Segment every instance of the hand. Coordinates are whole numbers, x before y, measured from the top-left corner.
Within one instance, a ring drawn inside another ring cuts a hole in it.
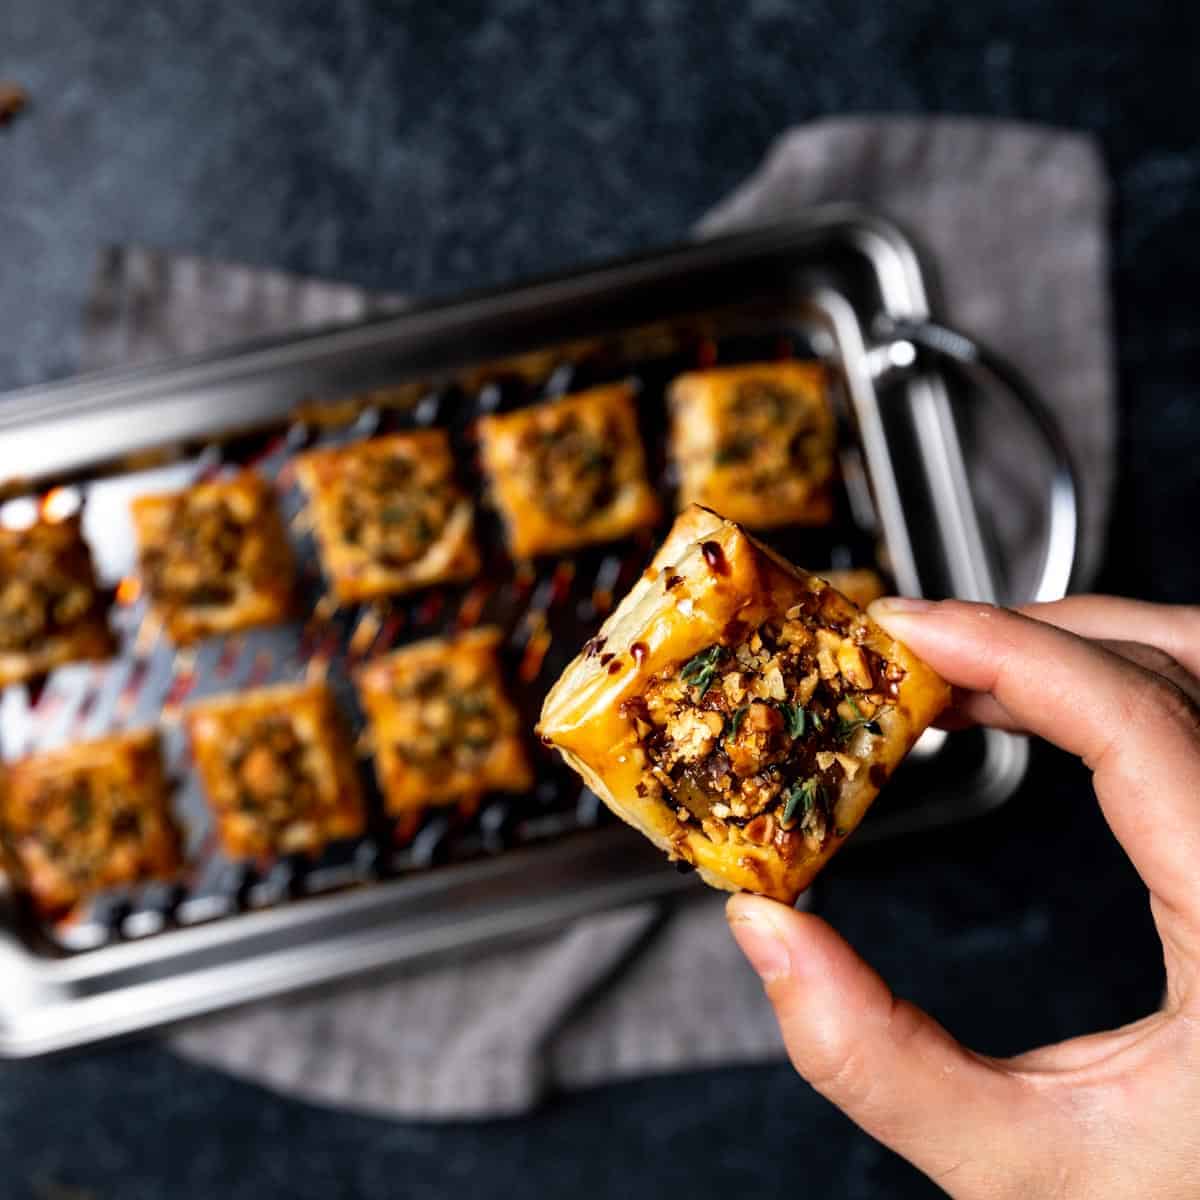
[[[945,724],[979,723],[1037,734],[1078,756],[1089,766],[1104,816],[1150,890],[1152,913],[1163,944],[1168,986],[1162,1010],[1131,1025],[1000,1060],[970,1052],[923,1011],[893,996],[882,979],[823,920],[758,896],[738,895],[727,906],[734,937],[762,977],[796,1070],[869,1133],[905,1157],[956,1198],[1134,1197],[1167,1200],[1200,1195],[1200,706],[1200,608],[1174,608],[1100,597],[1079,597],[1014,612],[962,602],[878,601],[871,616],[956,686],[956,698]]]

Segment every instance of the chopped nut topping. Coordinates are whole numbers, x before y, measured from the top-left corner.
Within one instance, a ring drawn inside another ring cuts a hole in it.
[[[862,690],[870,690],[874,684],[869,665],[862,647],[851,642],[843,642],[838,650],[837,661],[840,672],[851,685]]]
[[[669,736],[674,748],[674,756],[677,761],[694,761],[707,755],[714,743],[716,735],[720,732],[719,728],[714,732],[702,715],[693,709],[682,709],[668,727]]]
[[[740,704],[746,696],[745,676],[739,671],[731,671],[724,679],[722,685],[724,691],[729,700],[734,704]]]
[[[808,704],[815,692],[820,679],[819,671],[813,670],[796,684],[795,697],[795,702],[804,707]]]
[[[876,689],[893,667],[854,638],[855,631],[812,626],[813,610],[798,604],[795,617],[743,633],[735,645],[711,645],[683,663],[652,678],[642,696],[625,702],[622,709],[645,753],[651,774],[678,821],[713,837],[713,830],[741,826],[741,836],[756,844],[802,845],[819,849],[832,827],[832,808],[841,781],[855,778],[864,763],[850,743],[851,735],[874,736],[880,731],[876,719],[889,694]]]

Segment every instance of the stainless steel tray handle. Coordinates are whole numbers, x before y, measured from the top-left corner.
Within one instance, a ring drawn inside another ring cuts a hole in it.
[[[922,359],[952,363],[991,379],[1015,399],[1042,436],[1054,459],[1054,472],[1050,487],[1046,540],[1041,569],[1033,600],[1040,601],[1059,599],[1068,592],[1077,563],[1080,499],[1078,476],[1071,452],[1055,415],[1036,390],[1013,365],[968,336],[931,321],[901,321],[881,317],[872,332],[884,345],[886,360],[897,370],[919,367]]]

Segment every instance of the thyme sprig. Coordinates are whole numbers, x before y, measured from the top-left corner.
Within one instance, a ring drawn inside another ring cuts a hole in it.
[[[789,829],[809,815],[823,796],[823,786],[820,780],[815,777],[810,777],[792,784],[785,794],[785,802],[780,822],[784,829]]]
[[[698,699],[703,697],[714,680],[718,662],[724,653],[723,646],[713,645],[702,651],[689,660],[680,671],[680,679],[685,683],[698,688]]]
[[[730,717],[727,732],[727,737],[732,738],[736,738],[749,710],[749,705],[742,705],[733,712]]]
[[[878,722],[872,718],[864,717],[854,699],[847,702],[855,714],[855,719],[839,717],[836,735],[840,741],[846,741],[858,728],[864,728],[873,735],[878,736],[882,734],[882,729]]]
[[[796,740],[804,736],[807,725],[807,712],[800,704],[784,703],[779,705],[779,709],[784,718],[786,731],[791,739]]]

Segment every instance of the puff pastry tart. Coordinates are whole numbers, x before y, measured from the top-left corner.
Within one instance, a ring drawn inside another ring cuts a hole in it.
[[[657,521],[660,511],[657,497],[647,481],[643,451],[637,424],[633,385],[624,383],[596,388],[503,415],[484,417],[479,423],[483,464],[490,479],[494,498],[504,518],[512,555],[522,558],[573,549],[591,543],[618,539]]]
[[[286,620],[290,614],[294,568],[291,550],[271,485],[251,469],[229,478],[200,483],[181,492],[139,497],[132,502],[132,515],[138,540],[141,573],[152,604],[175,641],[185,643],[215,634]]]
[[[175,874],[180,865],[180,837],[168,809],[169,797],[157,734],[138,730],[37,755],[14,763],[0,779],[0,830],[16,879],[45,916],[62,916],[86,897],[102,889]]]
[[[787,524],[821,525],[831,520],[835,450],[835,426],[824,366],[814,362],[781,362],[755,365],[720,367],[684,374],[673,382],[668,395],[671,415],[670,448],[680,476],[679,505],[699,503],[752,528],[767,528]]]
[[[70,660],[106,658],[113,648],[103,600],[99,594],[90,552],[81,532],[78,515],[57,522],[41,521],[24,530],[0,528],[0,687],[45,672]]]
[[[392,435],[344,447],[314,450],[297,458],[297,475],[310,497],[324,567],[338,601],[352,603],[441,583],[468,579],[479,571],[479,556],[472,536],[473,512],[471,502],[456,485],[449,437],[443,429]]]
[[[450,639],[431,639],[411,644],[371,663],[357,675],[358,690],[369,720],[378,778],[388,812],[397,816],[493,790],[523,791],[532,785],[532,776],[520,731],[519,715],[505,692],[497,655],[501,635],[494,629],[479,629]]]
[[[855,827],[894,768],[949,699],[945,682],[823,580],[786,563],[735,525],[698,506],[683,512],[650,567],[548,694],[538,730],[614,811],[674,857],[694,864],[708,883],[729,890],[750,890],[792,903]]]
[[[274,686],[198,703],[188,710],[186,721],[195,759],[209,803],[215,812],[220,843],[231,858],[243,858],[295,852],[315,853],[329,841],[361,835],[365,826],[365,806],[349,736],[329,689],[323,684]]]

